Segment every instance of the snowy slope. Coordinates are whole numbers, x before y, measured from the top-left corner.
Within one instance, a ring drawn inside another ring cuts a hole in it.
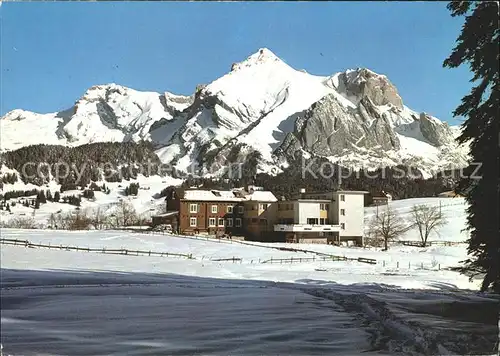
[[[167,93],[141,92],[114,84],[93,86],[71,108],[62,112],[43,115],[16,109],[1,118],[1,150],[11,150],[24,146],[39,143],[78,145],[90,142],[108,141],[151,140],[156,146],[158,155],[163,162],[173,164],[178,170],[187,171],[198,164],[205,175],[221,174],[229,163],[245,162],[254,152],[258,153],[258,171],[278,172],[295,155],[321,156],[349,167],[411,165],[431,175],[433,170],[455,166],[461,167],[467,164],[467,146],[457,146],[454,140],[459,130],[425,113],[418,113],[405,106],[397,90],[387,77],[363,68],[352,69],[329,76],[316,76],[292,68],[268,49],[262,48],[242,62],[233,64],[229,73],[204,86],[200,86],[192,96],[188,97]]]
[[[78,145],[94,142],[111,142],[150,140],[149,132],[152,125],[159,120],[171,121],[174,115],[188,107],[190,103],[190,98],[167,93],[142,92],[114,84],[93,86],[78,100],[72,108],[61,112],[42,115],[21,110],[13,110],[0,119],[1,131],[1,150],[11,150],[29,145],[42,143],[47,144]]]
[[[110,191],[109,194],[99,191],[95,191],[95,200],[82,199],[81,206],[82,210],[94,211],[98,208],[107,215],[112,214],[118,203],[123,200],[129,202],[140,216],[148,218],[159,212],[161,207],[164,207],[164,198],[154,198],[163,189],[171,185],[177,185],[183,182],[181,179],[176,179],[169,177],[152,176],[146,177],[139,174],[137,178],[129,181],[117,182],[107,182],[101,181],[96,183],[99,185],[105,184]],[[26,207],[16,202],[20,200],[16,198],[8,200],[17,204],[11,208],[11,214],[4,210],[0,210],[0,221],[8,221],[15,218],[32,218],[42,227],[47,227],[50,215],[59,212],[63,213],[74,211],[75,207],[69,204],[49,202],[40,205],[40,209],[34,209],[31,207]],[[27,190],[36,189],[50,190],[53,193],[60,190],[60,186],[53,181],[42,187],[30,184],[25,184],[19,181],[13,184],[5,184],[2,190],[4,192],[19,190],[23,191]],[[125,187],[132,183],[138,183],[140,187],[137,196],[124,196]],[[65,196],[79,195],[83,194],[81,190],[68,190],[61,193],[61,199]],[[27,198],[37,198],[35,196]]]

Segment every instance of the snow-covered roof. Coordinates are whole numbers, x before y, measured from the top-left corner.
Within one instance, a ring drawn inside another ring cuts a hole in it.
[[[176,215],[178,214],[178,211],[171,211],[169,212],[168,212],[160,214],[153,215],[153,217],[166,217]]]
[[[348,190],[339,190],[335,192],[339,194],[367,194],[370,192],[366,191],[362,191]]]
[[[278,201],[274,194],[269,191],[254,191],[253,193],[249,193],[243,190],[201,190],[193,189],[191,190],[186,190],[184,193],[184,200],[201,201],[221,201],[240,202],[252,200],[253,201],[264,201],[269,202]]]
[[[246,195],[246,200],[257,201],[273,202],[277,201],[277,199],[273,193],[269,191],[263,191],[257,190],[259,191],[254,191],[253,193]]]
[[[244,200],[232,191],[210,190],[203,190],[193,189],[191,190],[186,190],[184,193],[184,200],[203,201],[231,201],[238,202]]]

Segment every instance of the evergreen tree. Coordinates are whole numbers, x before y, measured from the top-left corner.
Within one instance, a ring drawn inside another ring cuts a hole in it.
[[[448,8],[453,16],[465,16],[465,22],[452,54],[443,62],[445,67],[455,68],[463,64],[468,64],[473,74],[471,82],[479,83],[471,90],[469,95],[464,96],[461,103],[454,112],[454,116],[462,116],[466,118],[458,141],[462,143],[471,141],[470,152],[473,163],[469,169],[468,177],[461,180],[458,189],[470,204],[468,211],[467,222],[470,233],[468,250],[472,258],[466,260],[461,272],[475,274],[485,273],[481,289],[486,290],[492,287],[496,292],[500,292],[500,238],[498,201],[500,181],[499,174],[499,119],[498,115],[499,99],[499,47],[498,2],[483,2],[461,1],[449,3]]]
[[[83,197],[87,199],[95,199],[95,194],[93,190],[90,190],[88,189],[83,192]]]
[[[39,209],[40,207],[40,200],[37,198],[34,205],[34,209]]]
[[[53,198],[50,190],[47,190],[46,197],[47,200],[49,201],[53,201]]]
[[[53,201],[55,202],[59,202],[60,198],[60,192],[56,191],[54,194],[54,196]]]
[[[132,183],[127,187],[126,187],[124,192],[126,196],[133,195],[138,195],[139,189],[139,183]]]
[[[46,203],[47,200],[46,199],[44,191],[39,191],[37,195],[37,199],[39,202],[40,203]]]

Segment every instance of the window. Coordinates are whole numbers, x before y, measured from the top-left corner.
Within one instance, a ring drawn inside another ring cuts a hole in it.
[[[259,210],[264,210],[264,204],[259,204]]]
[[[216,205],[212,205],[211,208],[211,213],[212,213],[216,214],[218,211],[218,206]]]
[[[328,211],[329,209],[329,204],[323,203],[321,203],[320,206],[320,210],[324,210]]]
[[[314,225],[318,224],[318,219],[316,218],[308,218],[307,220],[307,224]]]
[[[340,209],[340,214],[344,216],[345,216],[345,209]]]
[[[343,229],[344,231],[345,227],[345,223],[340,223],[341,229]]]
[[[235,226],[237,227],[241,227],[242,225],[242,219],[240,218],[236,218],[235,221]]]
[[[190,220],[190,227],[196,227],[197,225],[197,218],[195,217],[191,217]]]
[[[238,212],[241,214],[244,213],[244,207],[243,206],[239,206],[238,208]]]
[[[227,213],[233,213],[233,206],[229,205],[228,207],[227,205]]]
[[[219,227],[223,227],[224,225],[224,219],[222,218],[218,218],[218,225]]]
[[[325,225],[326,219],[324,218],[320,218],[320,225]]]
[[[216,218],[209,218],[209,226],[211,227],[215,227],[216,225]]]
[[[343,195],[340,195],[340,201],[343,201],[344,203],[345,199],[345,195],[341,194]]]
[[[228,227],[232,227],[233,225],[233,220],[232,218],[228,218],[227,221],[227,225]]]
[[[198,204],[190,204],[190,213],[197,213],[198,211]]]

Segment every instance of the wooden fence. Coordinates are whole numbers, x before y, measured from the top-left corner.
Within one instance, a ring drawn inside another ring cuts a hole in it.
[[[172,257],[180,257],[190,259],[194,259],[192,254],[186,254],[167,252],[162,252],[147,250],[114,249],[81,247],[75,246],[64,245],[38,244],[33,243],[27,240],[7,239],[2,238],[0,241],[1,244],[14,245],[23,246],[27,248],[43,248],[60,250],[71,251],[92,252],[97,253],[121,255],[140,256]]]
[[[360,258],[350,258],[342,256],[335,256],[324,256],[318,257],[314,256],[312,257],[296,257],[276,259],[272,258],[268,260],[262,261],[262,263],[277,263],[281,264],[292,263],[313,262],[318,261],[355,261],[359,262],[372,264],[376,264],[376,259]]]
[[[455,246],[466,243],[465,242],[465,241],[427,241],[426,246]],[[403,241],[395,241],[391,243],[393,243],[400,244],[405,246],[422,247],[422,242],[421,240],[417,240],[407,241],[401,240]]]
[[[224,243],[231,244],[235,243],[255,247],[271,249],[290,252],[310,254],[315,255],[308,260],[307,258],[293,258],[293,261],[288,263],[302,262],[320,260],[314,256],[318,256],[324,258],[323,261],[355,261],[363,263],[373,264],[377,263],[376,259],[359,257],[360,258],[347,258],[344,256],[340,256],[311,250],[301,249],[290,247],[272,246],[251,242],[234,239],[224,239],[207,236],[193,235],[182,235],[171,233],[167,234],[179,238],[184,238],[198,240],[209,241],[217,243]],[[147,231],[147,233],[164,235],[166,232],[151,231]],[[234,257],[231,259],[221,259],[217,261],[225,260],[234,262],[236,258]],[[236,259],[241,263],[243,259]],[[259,263],[267,263],[265,262],[261,262],[259,259]],[[273,259],[273,261],[281,259]],[[282,260],[290,260],[286,258]],[[250,263],[254,263],[252,259]],[[274,262],[266,262],[270,264]],[[140,233],[146,232],[145,230]],[[216,260],[210,259],[214,261]]]

